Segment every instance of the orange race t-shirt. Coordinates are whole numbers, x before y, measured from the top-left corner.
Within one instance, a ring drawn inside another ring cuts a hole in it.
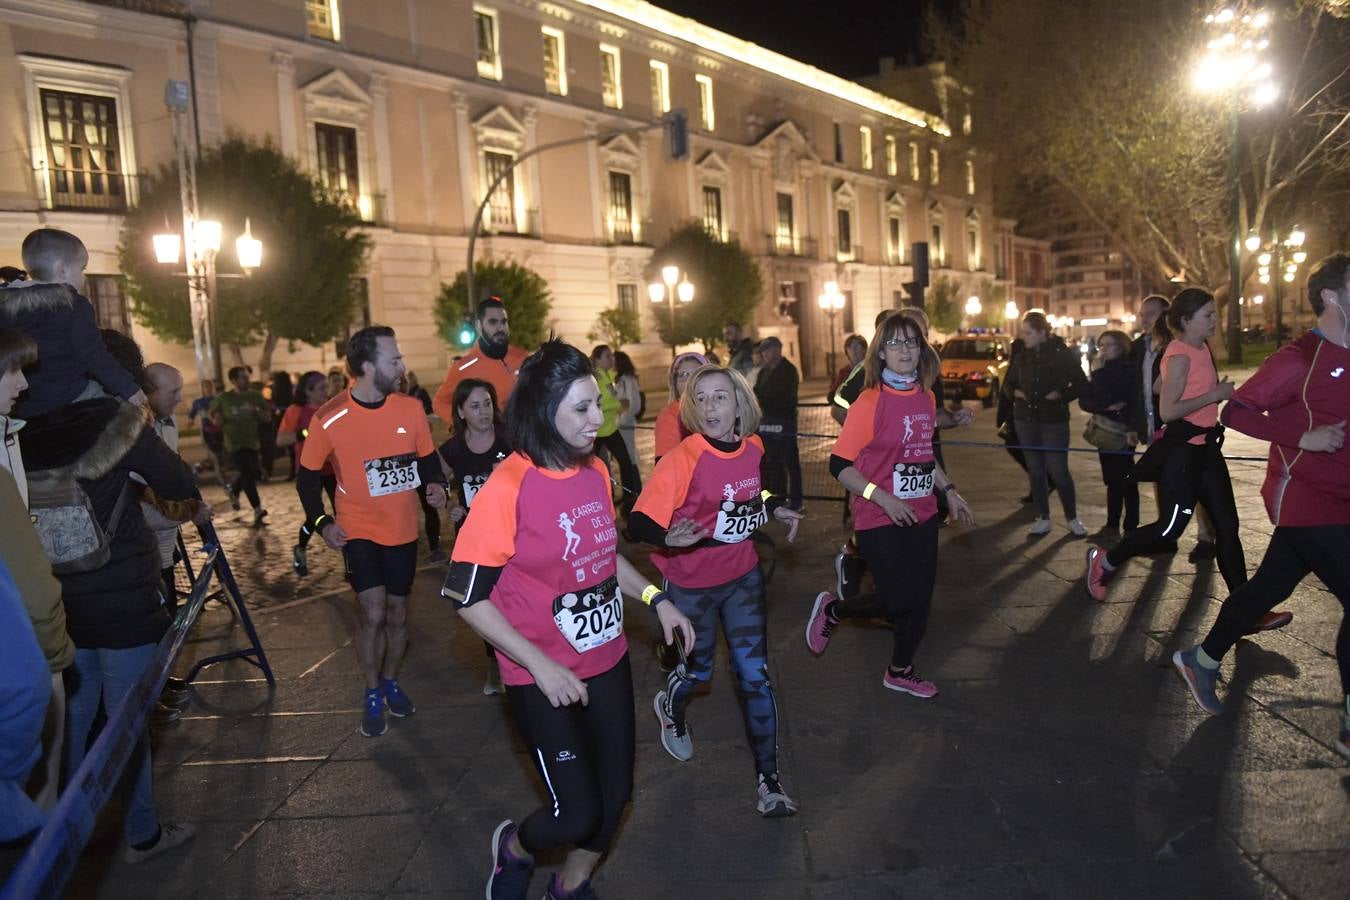
[[[658,415],[654,424],[654,456],[656,460],[660,460],[673,450],[683,440],[689,436],[689,432],[684,426],[680,418],[679,401],[677,400],[669,403]]]
[[[691,518],[708,532],[708,539],[691,548],[663,548],[652,553],[651,561],[671,583],[683,588],[703,588],[726,584],[749,573],[759,562],[750,536],[768,520],[761,492],[760,463],[764,453],[761,439],[753,435],[743,440],[734,451],[727,452],[712,446],[704,435],[694,433],[659,461],[633,508],[667,529],[674,522]]]
[[[390,394],[377,409],[360,405],[348,389],[319,408],[313,419],[301,457],[301,466],[319,472],[330,459],[337,479],[336,519],[349,538],[369,540],[384,546],[396,546],[416,541],[421,514],[417,492],[423,490],[416,460],[436,452],[422,402],[403,394]]]
[[[452,428],[454,421],[452,403],[455,390],[461,381],[470,378],[485,381],[491,384],[495,390],[498,409],[504,409],[515,384],[520,368],[529,355],[525,349],[509,344],[505,356],[499,360],[486,355],[476,343],[473,350],[451,363],[444,379],[433,399],[433,412]]]
[[[295,452],[295,459],[301,459],[303,452],[303,448],[308,436],[308,429],[314,416],[320,407],[307,404],[302,406],[292,404],[287,407],[278,426],[278,434],[296,433]],[[333,472],[331,463],[326,463],[322,470],[322,474],[330,476]]]
[[[477,494],[453,547],[453,561],[503,569],[488,598],[514,628],[553,660],[573,671],[579,678],[590,678],[612,669],[628,650],[623,630],[623,604],[617,580],[617,533],[607,468],[596,458],[587,465],[559,472],[538,467],[518,451],[497,466]],[[499,651],[497,655],[504,683],[517,686],[534,683],[529,671]]]
[[[933,492],[935,460],[932,444],[936,421],[936,404],[933,392],[916,387],[905,392],[880,385],[863,391],[849,408],[841,433],[831,453],[847,460],[870,481],[906,502],[916,513],[918,525],[937,514],[937,502]],[[856,531],[893,525],[879,505],[858,495],[851,495]]]
[[[1184,400],[1200,396],[1214,389],[1218,383],[1218,377],[1213,358],[1207,344],[1198,348],[1192,347],[1178,338],[1168,343],[1162,358],[1162,374],[1166,380],[1169,367],[1179,356],[1188,360],[1187,376],[1180,399]],[[1219,422],[1218,403],[1206,405],[1184,417],[1185,420],[1201,428],[1212,428]],[[1199,435],[1190,439],[1189,443],[1196,445],[1205,444],[1205,436]]]

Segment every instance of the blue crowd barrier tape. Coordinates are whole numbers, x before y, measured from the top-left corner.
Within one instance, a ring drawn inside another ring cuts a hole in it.
[[[43,900],[59,898],[96,824],[97,816],[116,787],[121,773],[144,732],[150,712],[159,697],[183,643],[201,611],[220,552],[219,546],[212,546],[187,600],[157,648],[155,656],[139,680],[111,713],[98,738],[67,785],[49,819],[31,843],[10,878],[0,890],[0,900]]]

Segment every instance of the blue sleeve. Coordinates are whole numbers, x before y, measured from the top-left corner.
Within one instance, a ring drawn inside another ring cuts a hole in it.
[[[84,363],[87,372],[104,386],[111,393],[128,400],[141,390],[130,373],[115,360],[105,346],[90,302],[81,296],[77,296],[73,305],[70,327],[70,340],[75,356]]]

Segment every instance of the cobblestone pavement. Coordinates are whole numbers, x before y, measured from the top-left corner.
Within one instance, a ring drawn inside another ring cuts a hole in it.
[[[1003,451],[957,446],[954,440],[993,441],[992,415],[982,411],[974,428],[951,436],[947,463],[981,520],[979,529],[944,528],[936,603],[917,665],[943,692],[925,702],[884,691],[879,683],[889,645],[887,631],[842,625],[825,657],[812,658],[801,631],[812,596],[832,581],[831,557],[843,535],[838,504],[812,501],[797,545],[777,544],[777,574],[770,588],[770,670],[778,692],[783,779],[802,807],[794,819],[766,821],[755,815],[752,767],[728,670],[718,665],[711,691],[690,707],[697,756],[681,766],[661,750],[649,703],[662,680],[647,648],[655,627],[642,606],[628,609],[639,740],[634,801],[595,887],[603,898],[1158,897],[1342,897],[1350,875],[1350,766],[1334,752],[1338,686],[1332,653],[1341,607],[1313,580],[1287,604],[1296,616],[1289,628],[1245,643],[1225,662],[1230,709],[1218,719],[1201,715],[1170,670],[1167,658],[1210,624],[1224,590],[1214,568],[1179,555],[1138,560],[1125,567],[1106,605],[1092,604],[1080,588],[1084,542],[1071,539],[1056,508],[1053,534],[1028,540],[1025,479]],[[270,691],[253,668],[236,661],[203,672],[184,720],[156,740],[156,791],[164,818],[198,823],[198,836],[183,849],[132,868],[121,862],[113,807],[80,865],[70,895],[78,897],[481,896],[492,826],[537,806],[542,792],[498,699],[482,696],[482,645],[436,595],[441,568],[426,567],[414,588],[411,649],[401,679],[420,709],[373,741],[355,733],[361,689],[350,633],[351,601],[326,550],[312,553],[310,577],[297,585],[287,558],[298,516],[290,483],[264,485],[270,524],[256,531],[225,507],[217,524],[280,682]],[[1262,465],[1232,465],[1251,569],[1270,530],[1257,495]],[[1092,453],[1072,457],[1082,517],[1092,530],[1104,521],[1104,492]],[[204,612],[187,659],[240,643],[239,629],[225,609]],[[1238,437],[1227,452],[1261,454],[1260,445]],[[532,897],[541,894],[552,859],[535,878]]]

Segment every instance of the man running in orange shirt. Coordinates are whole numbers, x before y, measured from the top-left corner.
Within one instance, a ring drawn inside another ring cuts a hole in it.
[[[395,675],[407,646],[407,601],[416,569],[420,505],[415,491],[423,490],[428,504],[441,509],[446,503],[445,478],[438,461],[422,403],[397,391],[406,367],[391,327],[369,326],[355,333],[348,341],[347,365],[357,382],[322,406],[314,415],[301,456],[297,487],[312,531],[319,533],[330,548],[342,551],[348,579],[356,592],[359,605],[357,650],[367,679],[361,733],[370,738],[386,732],[385,709],[400,719],[415,712],[414,705],[400,687]],[[321,471],[330,460],[337,480],[336,520],[323,512]]]
[[[476,378],[492,384],[497,396],[500,408],[504,408],[515,384],[520,367],[529,354],[525,349],[509,344],[509,324],[507,312],[500,298],[490,297],[478,303],[476,315],[479,337],[472,350],[452,363],[433,401],[433,410],[448,426],[454,423],[453,394],[460,381],[466,378]]]

